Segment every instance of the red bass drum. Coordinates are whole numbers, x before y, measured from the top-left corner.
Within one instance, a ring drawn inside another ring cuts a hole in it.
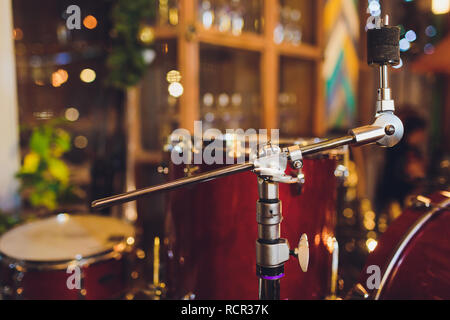
[[[423,196],[416,197],[412,206],[396,219],[380,239],[376,249],[369,257],[358,284],[352,292],[350,298],[359,297],[390,300],[411,300],[450,299],[450,242],[448,237],[450,233],[450,191],[441,191],[427,197]],[[379,283],[375,278],[374,266],[380,269]]]
[[[168,234],[165,242],[168,247],[167,282],[169,293],[168,297],[174,299],[186,298],[207,299],[258,299],[258,280],[256,273],[255,243],[257,238],[256,203],[258,199],[257,178],[254,173],[246,172],[222,178],[170,193],[169,199],[170,208],[167,222]],[[296,247],[303,232],[308,236],[310,253],[309,268],[306,274],[302,272],[296,259],[293,258],[285,264],[285,276],[281,281],[281,299],[323,299],[327,294],[331,266],[330,241],[334,236],[336,220],[336,204],[337,180],[335,173],[339,158],[343,158],[343,150],[304,159],[303,171],[305,178],[305,182],[300,193],[297,185],[280,184],[280,199],[282,203],[283,221],[281,225],[281,235],[289,241],[291,247]],[[181,165],[172,167],[172,178],[182,178],[185,172],[193,169]],[[194,167],[195,174],[217,169],[217,166],[202,165]]]

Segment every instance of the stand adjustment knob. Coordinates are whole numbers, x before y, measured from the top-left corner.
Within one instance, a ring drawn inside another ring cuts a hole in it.
[[[309,263],[309,246],[308,239],[306,234],[302,234],[301,238],[300,238],[298,246],[295,250],[291,251],[291,255],[297,257],[301,268],[303,272],[307,272]]]

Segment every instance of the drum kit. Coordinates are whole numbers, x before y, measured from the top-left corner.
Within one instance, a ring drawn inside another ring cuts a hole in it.
[[[347,155],[349,145],[359,146],[372,143],[391,148],[403,138],[403,124],[394,114],[395,110],[388,81],[388,66],[399,63],[399,28],[388,26],[387,15],[382,28],[368,30],[369,64],[379,64],[380,73],[376,118],[374,124],[353,129],[345,136],[328,140],[286,140],[279,144],[265,143],[246,151],[245,162],[231,165],[211,164],[170,164],[171,182],[95,201],[91,205],[96,209],[129,202],[154,193],[167,192],[166,236],[161,261],[165,268],[166,282],[163,287],[154,282],[155,299],[260,299],[264,300],[336,298],[338,244],[334,236],[336,224],[337,169]],[[128,256],[134,251],[135,229],[123,221],[107,217],[60,214],[56,216],[17,227],[0,238],[0,294],[5,298],[40,299],[112,299],[122,297],[128,288],[126,279],[130,269]],[[349,294],[348,298],[379,299],[412,298],[450,298],[449,241],[435,241],[439,235],[447,236],[450,223],[450,192],[443,191],[430,197],[418,197],[414,208],[406,211],[385,234],[367,265],[383,265],[380,285],[371,291],[366,285],[368,275],[363,271],[360,281]],[[223,153],[228,158],[237,156]],[[180,152],[178,147],[171,152]]]

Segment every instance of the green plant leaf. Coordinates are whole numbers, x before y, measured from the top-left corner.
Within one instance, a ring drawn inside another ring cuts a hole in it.
[[[49,154],[50,149],[51,138],[51,134],[49,134],[48,130],[44,130],[40,128],[38,129],[33,131],[30,141],[30,149],[36,153],[43,158],[47,158]]]
[[[68,184],[70,175],[70,172],[67,166],[62,160],[55,158],[51,158],[49,159],[48,160],[48,169],[50,173],[53,177],[59,181],[64,184]]]
[[[35,173],[38,169],[40,162],[40,157],[38,153],[34,152],[31,152],[26,155],[24,159],[24,163],[22,168],[21,173],[30,174]]]

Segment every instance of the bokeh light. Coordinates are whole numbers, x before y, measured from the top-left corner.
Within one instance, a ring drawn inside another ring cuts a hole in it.
[[[81,149],[85,149],[88,145],[88,139],[84,136],[77,136],[74,140],[74,144],[76,148]]]
[[[170,83],[180,82],[182,77],[181,76],[180,72],[176,70],[172,70],[168,72],[166,76],[166,80]]]
[[[88,68],[83,70],[82,71],[80,74],[80,78],[83,82],[87,83],[91,83],[95,81],[96,78],[96,74],[94,70]]]
[[[65,118],[69,121],[73,122],[78,120],[80,115],[78,110],[76,108],[72,107],[68,108],[67,108],[65,112]]]
[[[366,241],[366,245],[369,252],[370,252],[374,251],[377,246],[378,242],[374,239],[370,238]]]
[[[407,31],[405,35],[405,39],[406,39],[410,42],[414,42],[417,38],[417,37],[416,33],[412,30],[408,30],[410,31]]]
[[[427,43],[424,47],[424,53],[428,55],[430,55],[434,53],[435,52],[435,48],[434,47],[431,43]]]
[[[21,28],[15,28],[13,31],[13,36],[14,40],[19,41],[23,39],[23,32]]]
[[[432,12],[436,15],[445,14],[449,12],[450,10],[450,0],[433,0],[432,3]]]
[[[430,25],[426,28],[425,33],[428,37],[433,37],[437,35],[437,31],[435,27],[431,25]]]
[[[83,21],[83,24],[86,28],[91,30],[96,28],[98,24],[98,23],[97,19],[93,16],[92,15],[87,15]]]
[[[68,81],[68,73],[67,71],[63,69],[60,69],[55,72],[53,72],[51,78],[51,82],[53,87],[59,87],[63,84]]]
[[[174,82],[170,84],[168,90],[170,95],[176,98],[179,98],[184,93],[184,89],[180,82]]]
[[[406,38],[402,38],[399,43],[400,47],[400,50],[403,52],[407,51],[411,48],[411,44],[410,43]]]

